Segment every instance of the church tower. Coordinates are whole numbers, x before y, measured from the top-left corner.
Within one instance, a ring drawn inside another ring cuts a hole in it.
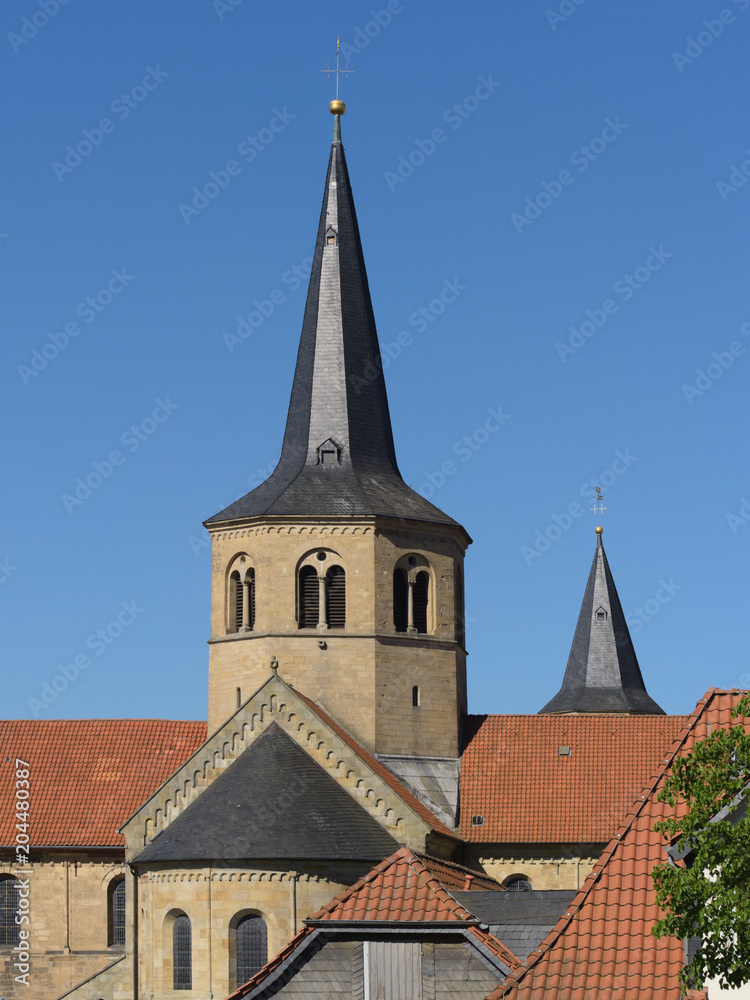
[[[370,750],[380,754],[457,758],[461,721],[466,709],[463,586],[463,557],[470,540],[464,528],[406,485],[398,469],[373,311],[340,128],[344,103],[333,101],[335,125],[284,440],[279,464],[267,481],[204,523],[212,536],[212,603],[209,673],[209,733],[217,729],[266,679],[273,656],[285,681],[317,701]]]

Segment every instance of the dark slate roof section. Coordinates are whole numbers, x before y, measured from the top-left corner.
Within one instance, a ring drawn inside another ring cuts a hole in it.
[[[454,521],[405,484],[398,471],[384,378],[379,362],[380,352],[351,188],[342,144],[337,139],[332,145],[282,453],[276,469],[263,484],[204,523],[211,524],[258,516],[362,516],[379,515],[455,525]],[[319,451],[326,442],[336,454],[333,464],[324,464]]]
[[[192,803],[138,855],[134,863],[170,861],[280,859],[379,861],[398,847],[392,837],[276,723],[272,724]]]
[[[522,892],[473,891],[452,891],[453,897],[463,906],[489,927],[491,933],[498,938],[523,962],[533,950],[538,947],[576,896],[576,890],[533,890]]]
[[[538,714],[567,713],[601,713],[664,714],[663,710],[647,694],[626,621],[599,532],[594,557],[561,690]]]

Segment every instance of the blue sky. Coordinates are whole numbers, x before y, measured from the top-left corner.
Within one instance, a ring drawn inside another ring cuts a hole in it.
[[[380,338],[390,356],[386,375],[400,467],[407,482],[465,525],[473,539],[466,566],[471,711],[535,712],[557,692],[561,681],[595,544],[591,493],[603,486],[605,543],[649,692],[669,712],[687,712],[709,686],[750,686],[746,571],[750,541],[747,412],[750,324],[747,288],[750,145],[746,92],[750,0],[662,4],[525,0],[523,4],[423,2],[262,3],[256,0],[5,1],[0,18],[6,144],[0,246],[5,291],[0,342],[5,463],[0,571],[6,654],[2,712],[9,717],[206,717],[210,557],[201,523],[266,477],[279,455],[304,304],[306,260],[312,252],[330,143],[333,82],[318,71],[334,59],[337,35],[354,74],[341,84],[349,108],[342,125]],[[250,337],[230,336],[260,303]],[[53,702],[40,701],[63,667]],[[459,294],[441,309],[446,282]]]

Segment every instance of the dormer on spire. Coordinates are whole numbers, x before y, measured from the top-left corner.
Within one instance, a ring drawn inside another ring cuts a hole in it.
[[[588,713],[664,714],[663,710],[647,694],[629,631],[602,542],[603,528],[596,527],[597,545],[561,689],[539,714]]]

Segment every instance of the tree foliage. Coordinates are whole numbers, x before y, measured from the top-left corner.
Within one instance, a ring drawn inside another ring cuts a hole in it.
[[[657,864],[652,872],[658,905],[668,914],[651,929],[656,938],[671,935],[681,939],[700,938],[700,946],[679,976],[682,992],[717,977],[721,986],[737,986],[750,981],[750,819],[746,816],[742,793],[750,780],[750,732],[743,723],[714,731],[705,740],[697,741],[691,753],[677,758],[657,798],[675,808],[675,815],[654,825],[679,852],[689,852],[686,862]],[[733,717],[750,715],[750,696],[745,695],[733,711]],[[728,810],[725,818],[715,818],[724,808]]]

